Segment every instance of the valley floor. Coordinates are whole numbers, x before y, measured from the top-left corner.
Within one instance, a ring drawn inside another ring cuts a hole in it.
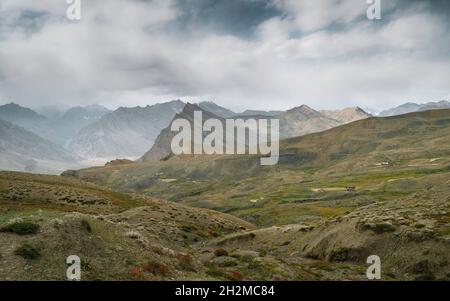
[[[65,259],[71,255],[78,255],[83,261],[83,280],[366,280],[367,256],[376,255],[382,259],[384,280],[450,280],[450,173],[442,174],[425,176],[421,179],[430,183],[438,179],[447,184],[430,186],[420,192],[401,194],[395,197],[366,199],[357,193],[338,201],[318,201],[309,200],[296,204],[311,214],[297,223],[287,224],[280,222],[273,226],[256,226],[252,223],[231,215],[207,209],[202,209],[140,195],[117,193],[95,185],[68,178],[12,173],[0,173],[0,280],[65,280]],[[322,208],[320,216],[304,206],[339,208],[345,205],[346,210],[333,210],[332,215]],[[341,193],[339,189],[323,189],[330,193]],[[348,202],[356,202],[349,207]]]

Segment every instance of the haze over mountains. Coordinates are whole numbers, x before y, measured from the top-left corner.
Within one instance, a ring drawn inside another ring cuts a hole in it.
[[[46,117],[28,108],[25,108],[15,103],[11,103],[1,106],[0,107],[0,120],[8,121],[23,128],[56,144],[63,146],[72,138],[77,134],[80,129],[89,124],[95,121],[111,111],[101,106],[95,105],[84,107],[75,107],[68,110],[60,116],[56,115],[56,113],[51,114],[52,118]]]
[[[159,134],[170,122],[174,116],[182,110],[185,104],[179,100],[153,106],[130,108],[120,108],[82,129],[68,146],[68,149],[81,156],[90,159],[105,158],[108,160],[118,158],[137,158],[150,149]]]
[[[32,172],[52,173],[56,173],[68,168],[73,168],[77,166],[77,162],[81,160],[78,156],[74,155],[65,149],[26,130],[9,122],[0,120],[0,168],[4,170],[12,170]]]
[[[80,162],[80,166],[104,164],[108,161],[119,158],[123,159],[160,160],[170,155],[170,137],[174,137],[169,126],[174,118],[194,114],[183,112],[186,104],[179,100],[144,107],[127,108],[123,107],[113,111],[98,105],[71,108],[65,111],[55,107],[42,108],[37,112],[14,103],[0,106],[0,119],[16,126],[15,130],[8,126],[9,131],[20,132],[20,137],[30,137],[24,139],[34,141],[42,147],[45,143],[47,150],[54,149],[46,155],[66,153],[72,159],[68,161],[72,167],[73,161]],[[205,120],[209,118],[278,118],[280,122],[280,137],[284,139],[319,132],[372,116],[358,107],[334,111],[327,110],[317,111],[305,105],[300,106],[287,111],[267,111],[248,110],[240,114],[211,102],[201,102],[194,106],[204,112]],[[13,155],[4,156],[0,169],[19,171],[24,171],[26,163],[31,158],[38,163],[33,165],[33,172],[60,173],[66,169],[59,164],[49,163],[49,158],[38,151],[32,156],[23,149],[24,142],[19,139],[6,141],[6,137],[0,137],[0,142],[12,149],[16,159],[22,155],[23,160],[6,160]],[[450,107],[449,102],[443,101],[438,103],[418,104],[408,104],[383,112],[381,116],[390,116],[409,112]],[[193,108],[190,104],[186,109]],[[38,143],[37,138],[41,138]]]
[[[386,117],[399,115],[416,112],[423,111],[441,109],[446,109],[450,108],[450,102],[448,101],[441,101],[439,102],[431,102],[423,104],[409,103],[404,104],[400,106],[390,109],[381,112],[378,116],[382,117]]]

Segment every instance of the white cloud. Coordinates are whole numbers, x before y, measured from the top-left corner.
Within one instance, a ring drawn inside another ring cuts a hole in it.
[[[360,17],[365,15],[368,6],[365,1],[357,0],[318,0],[310,1],[288,0],[274,0],[275,5],[286,12],[291,19],[292,19],[296,29],[306,32],[311,31],[319,30],[329,26],[334,23],[348,23]]]
[[[91,0],[84,6],[81,23],[69,23],[61,14],[60,1],[18,1],[7,0],[1,14],[0,31],[0,99],[16,101],[33,106],[40,102],[65,102],[75,104],[98,102],[109,106],[146,104],[177,98],[190,100],[209,99],[234,108],[252,107],[266,109],[287,108],[305,103],[321,108],[356,105],[381,108],[398,104],[408,100],[427,100],[431,97],[445,97],[450,92],[450,62],[448,56],[437,55],[449,48],[448,25],[423,5],[393,12],[392,20],[385,20],[379,23],[359,18],[367,8],[365,1],[353,0],[313,1],[273,0],[287,15],[272,18],[256,27],[256,39],[246,39],[236,36],[219,34],[206,30],[199,32],[173,26],[182,13],[173,1],[163,0],[146,1],[130,0],[103,1]],[[48,14],[33,31],[25,26],[21,14],[24,10],[43,10]]]

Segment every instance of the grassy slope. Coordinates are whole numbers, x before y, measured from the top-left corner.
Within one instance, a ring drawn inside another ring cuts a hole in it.
[[[192,250],[193,246],[223,235],[253,229],[252,225],[235,217],[205,209],[193,209],[182,205],[114,192],[95,185],[76,180],[52,176],[33,175],[8,172],[0,172],[0,228],[19,222],[26,222],[39,225],[39,233],[22,236],[14,233],[0,231],[0,280],[65,280],[65,259],[70,255],[79,255],[83,263],[83,280],[136,280],[143,279],[152,280],[177,278],[178,279],[209,279],[206,267],[200,263],[197,253]],[[21,258],[15,254],[16,250],[25,243],[30,245],[40,253],[41,257],[33,260]]]
[[[274,167],[261,167],[257,157],[178,157],[167,161],[89,169],[74,173],[76,177],[107,186],[115,190],[137,192],[194,206],[214,209],[230,213],[262,226],[280,225],[342,215],[362,205],[407,195],[431,186],[435,183],[444,183],[449,180],[450,160],[450,110],[436,110],[386,118],[370,118],[324,132],[282,141],[280,164]],[[357,192],[348,194],[344,189],[348,186],[357,186]],[[389,166],[379,166],[384,162],[389,162]]]

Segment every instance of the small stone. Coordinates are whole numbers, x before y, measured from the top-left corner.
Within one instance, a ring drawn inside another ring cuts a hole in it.
[[[217,257],[210,261],[213,263],[221,267],[225,267],[236,266],[238,263],[237,259],[227,256],[220,256],[222,257]]]

